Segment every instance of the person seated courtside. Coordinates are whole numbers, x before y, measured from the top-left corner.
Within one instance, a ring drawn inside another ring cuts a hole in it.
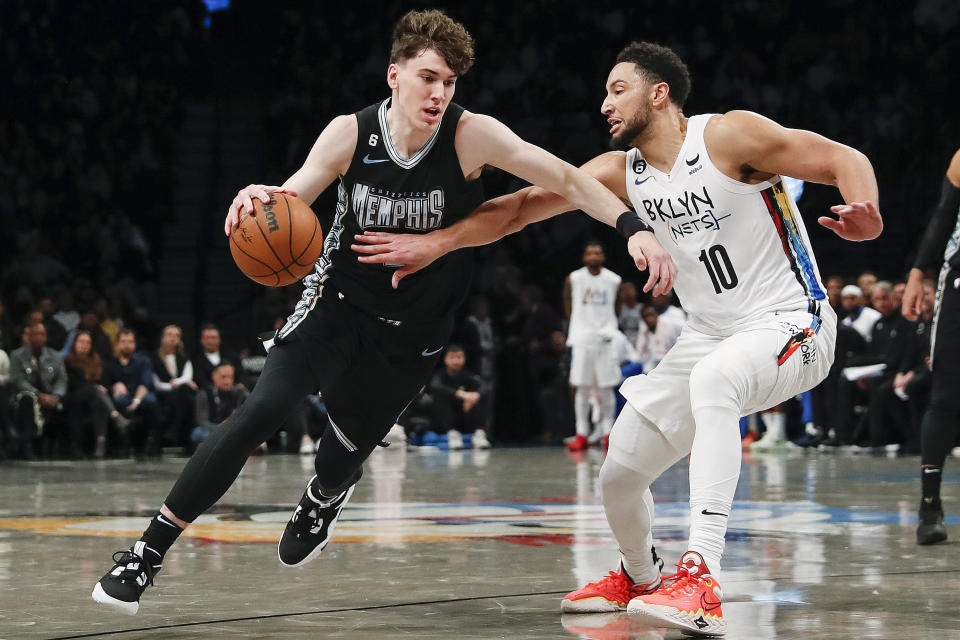
[[[473,430],[473,447],[479,449],[489,448],[490,444],[486,435],[486,428],[489,412],[486,401],[487,386],[480,377],[465,368],[466,357],[463,348],[458,345],[450,344],[444,355],[443,366],[433,376],[429,384],[430,393],[433,398],[434,426],[437,431],[446,430],[450,450],[463,449],[462,431]]]

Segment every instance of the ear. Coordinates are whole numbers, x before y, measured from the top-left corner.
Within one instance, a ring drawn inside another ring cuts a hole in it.
[[[660,108],[667,105],[669,102],[669,85],[663,81],[651,86],[651,103],[654,108]]]
[[[387,75],[387,82],[392,91],[398,89],[398,78],[399,68],[397,64],[392,63],[388,66]]]

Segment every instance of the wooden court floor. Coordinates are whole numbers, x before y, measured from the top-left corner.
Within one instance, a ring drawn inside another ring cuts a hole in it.
[[[200,518],[171,550],[154,587],[147,590],[137,617],[120,616],[98,608],[88,596],[95,582],[111,564],[110,557],[140,533],[176,477],[185,460],[5,463],[0,468],[0,640],[27,638],[498,638],[678,638],[680,632],[639,627],[627,615],[561,616],[558,603],[564,594],[615,569],[618,548],[603,519],[595,480],[603,457],[596,450],[577,457],[561,449],[496,449],[489,451],[400,450],[395,447],[375,452],[329,546],[319,560],[299,569],[282,568],[276,557],[275,544],[313,466],[310,457],[272,456],[251,458],[237,483],[214,509]],[[721,580],[729,638],[960,638],[960,460],[949,460],[944,491],[951,541],[930,548],[914,544],[919,459],[794,452],[745,458],[729,532]],[[687,533],[687,468],[680,462],[656,483],[658,549],[669,563],[678,561]]]

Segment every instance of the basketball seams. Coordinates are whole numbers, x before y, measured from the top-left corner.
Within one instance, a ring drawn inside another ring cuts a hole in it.
[[[242,273],[259,284],[267,286],[277,286],[280,280],[279,275],[279,271],[275,270],[267,263],[255,257],[249,253],[236,241],[235,237],[231,233],[230,240],[231,245],[245,257],[257,263],[264,265],[270,272],[262,275],[258,275],[250,274],[241,268]],[[265,278],[272,276],[276,279],[276,284],[269,284],[261,280]],[[236,255],[235,260],[236,263]]]
[[[319,222],[314,216],[314,226],[311,237],[307,244],[305,246],[304,250],[294,258],[294,263],[300,266],[308,266],[306,265],[301,265],[300,258],[313,246],[313,242],[316,237],[319,226]],[[315,260],[312,262],[316,262]]]
[[[277,260],[279,264],[284,265],[282,271],[286,271],[290,276],[294,278],[294,281],[301,280],[294,273],[289,270],[289,266],[285,265],[277,252],[270,242],[260,224],[259,218],[263,216],[251,216],[255,221],[258,229],[266,245]]]

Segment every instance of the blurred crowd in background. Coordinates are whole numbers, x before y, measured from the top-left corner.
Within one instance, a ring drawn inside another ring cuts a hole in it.
[[[187,308],[172,326],[158,318],[169,309],[158,288],[163,260],[172,251],[161,230],[174,218],[177,155],[188,108],[199,103],[226,110],[242,105],[256,115],[257,174],[219,166],[210,181],[236,190],[250,182],[278,184],[297,169],[325,122],[387,96],[385,77],[391,26],[411,3],[372,1],[361,11],[329,11],[309,2],[284,4],[242,0],[212,12],[200,1],[155,2],[12,0],[0,6],[0,58],[8,71],[8,88],[0,99],[0,179],[5,188],[0,204],[0,417],[3,453],[19,457],[154,454],[166,445],[190,449],[254,383],[262,358],[254,338],[288,312],[300,289],[236,288],[243,308],[257,309],[256,330],[208,351],[213,332],[228,334],[229,319]],[[791,127],[808,128],[860,149],[876,166],[886,227],[880,239],[852,245],[808,222],[822,275],[837,274],[831,302],[853,320],[879,313],[873,325],[859,319],[837,349],[847,366],[889,363],[882,375],[848,380],[835,370],[827,395],[811,401],[810,430],[793,436],[804,443],[913,446],[916,403],[925,355],[908,336],[925,330],[906,323],[880,295],[904,278],[960,131],[949,95],[960,42],[960,4],[933,0],[871,8],[867,29],[860,2],[834,0],[811,12],[806,3],[698,2],[690,1],[602,8],[568,2],[513,3],[507,11],[482,2],[447,8],[477,39],[477,63],[458,83],[455,100],[469,109],[498,117],[525,138],[576,164],[606,150],[605,126],[599,112],[606,75],[619,49],[634,38],[671,45],[689,65],[694,85],[685,113],[752,109]],[[454,339],[464,349],[465,367],[486,380],[487,408],[482,425],[497,442],[557,443],[572,431],[560,295],[565,275],[579,266],[584,238],[597,237],[607,245],[607,264],[637,291],[643,284],[617,235],[578,212],[544,222],[478,252],[478,267]],[[322,400],[308,397],[270,450],[298,450],[324,426]],[[834,188],[807,184],[797,204],[809,222],[841,199]],[[523,183],[496,170],[483,178],[489,197],[515,189]],[[230,197],[216,207],[185,212],[218,226]],[[334,194],[326,193],[313,206],[325,227],[330,224]],[[871,424],[870,408],[898,415],[893,424]],[[847,284],[860,286],[857,306],[839,294]],[[222,357],[221,386],[203,369]],[[28,353],[46,359],[42,370],[22,368]],[[882,285],[856,283],[868,269]],[[35,392],[27,393],[14,375],[28,376]],[[433,428],[415,420],[408,430]],[[641,292],[635,304],[653,303]]]

